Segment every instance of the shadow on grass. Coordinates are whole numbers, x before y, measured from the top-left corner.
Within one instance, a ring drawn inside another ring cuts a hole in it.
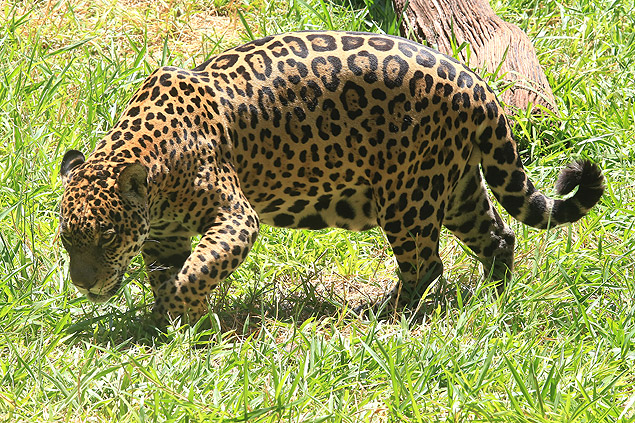
[[[161,345],[169,341],[170,337],[166,332],[155,325],[148,307],[130,309],[123,312],[116,309],[104,314],[89,316],[72,324],[65,328],[65,332],[69,335],[69,342],[84,342],[111,347],[124,350],[132,346],[156,346]]]
[[[431,314],[437,312],[445,313],[449,310],[461,307],[473,298],[472,290],[461,288],[460,295],[454,285],[444,281],[439,281],[430,289],[426,298],[419,303],[403,310],[396,310],[390,306],[386,296],[391,289],[394,282],[390,280],[370,283],[358,283],[346,278],[341,279],[335,283],[325,286],[324,282],[304,283],[289,292],[281,292],[274,295],[245,295],[223,306],[223,301],[217,301],[213,311],[218,320],[216,324],[221,332],[233,332],[240,336],[250,336],[258,332],[265,321],[272,321],[300,326],[306,321],[312,319],[318,320],[327,318],[337,322],[344,322],[358,320],[371,322],[379,320],[389,324],[398,324],[405,318],[410,325],[425,323]]]
[[[157,327],[150,311],[150,305],[145,305],[124,311],[113,308],[110,312],[100,315],[90,316],[68,326],[65,330],[71,342],[86,342],[123,350],[135,346],[157,347],[170,342],[182,331],[190,331],[188,337],[196,347],[202,347],[217,340],[231,338],[235,341],[257,335],[264,325],[270,323],[295,326],[301,326],[305,321],[328,319],[338,322],[363,321],[383,321],[389,324],[398,324],[405,319],[409,325],[426,323],[432,313],[446,312],[470,301],[472,293],[464,290],[459,296],[454,286],[445,282],[438,282],[423,301],[409,309],[396,311],[381,304],[393,282],[389,280],[371,283],[359,283],[350,278],[338,276],[335,280],[327,281],[303,282],[298,285],[288,284],[283,287],[266,286],[259,290],[252,290],[240,295],[228,295],[229,285],[213,299],[210,311],[203,319],[192,327],[176,323],[166,328]],[[361,316],[357,313],[361,310],[366,310]]]

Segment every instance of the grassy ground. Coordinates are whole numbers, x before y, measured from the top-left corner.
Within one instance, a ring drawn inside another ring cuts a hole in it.
[[[492,4],[500,15],[522,27],[532,37],[557,98],[560,117],[519,116],[516,121],[528,169],[536,185],[551,193],[557,169],[573,158],[586,156],[600,163],[607,177],[607,192],[598,207],[576,225],[541,233],[511,221],[518,236],[516,277],[500,299],[480,280],[478,266],[454,239],[444,235],[443,252],[448,284],[472,289],[476,295],[434,307],[422,321],[377,322],[356,320],[342,306],[350,296],[369,295],[394,281],[394,260],[381,232],[351,233],[340,231],[300,232],[265,227],[249,259],[216,294],[214,329],[201,333],[181,326],[164,335],[154,333],[144,318],[152,302],[139,261],[132,266],[124,292],[105,305],[94,305],[79,296],[68,280],[65,255],[57,238],[57,204],[62,190],[57,171],[63,152],[72,147],[89,151],[113,124],[141,80],[155,67],[168,63],[190,67],[222,49],[259,35],[297,29],[328,28],[395,32],[396,23],[381,1],[286,1],[170,0],[0,2],[0,420],[89,422],[104,421],[191,421],[310,422],[404,421],[625,422],[635,419],[635,259],[635,186],[635,6],[632,0],[513,0]]]

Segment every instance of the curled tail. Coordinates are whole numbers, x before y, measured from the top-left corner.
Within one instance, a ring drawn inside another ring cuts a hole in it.
[[[563,200],[550,198],[537,190],[527,176],[517,153],[517,149],[505,116],[499,115],[495,130],[485,130],[480,138],[479,146],[481,150],[481,165],[487,182],[498,201],[516,219],[530,226],[542,229],[576,221],[583,217],[600,199],[604,191],[603,176],[598,166],[587,160],[573,162],[561,171],[556,184],[556,190],[559,195],[567,194],[578,186],[578,191],[571,197]]]
[[[556,190],[559,195],[564,195],[569,193],[577,186],[578,190],[571,198],[564,200],[555,200],[552,210],[552,220],[559,224],[569,222],[574,222],[585,216],[588,211],[599,201],[604,191],[603,176],[600,169],[596,164],[587,160],[572,162],[566,168],[561,171],[556,184]]]

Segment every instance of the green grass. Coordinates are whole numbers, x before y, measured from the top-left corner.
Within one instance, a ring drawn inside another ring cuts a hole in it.
[[[146,317],[153,300],[140,261],[133,263],[123,292],[105,305],[89,304],[69,283],[66,256],[56,236],[61,184],[57,175],[62,154],[71,147],[89,151],[114,122],[145,75],[162,63],[190,66],[227,47],[266,34],[299,29],[345,29],[396,32],[397,22],[385,1],[186,1],[170,8],[158,2],[132,8],[113,2],[9,2],[0,7],[0,421],[131,422],[245,421],[258,422],[508,421],[513,422],[626,422],[635,419],[635,185],[635,2],[514,0],[492,4],[501,16],[523,28],[534,42],[558,102],[559,116],[520,115],[514,118],[529,172],[536,185],[551,193],[558,169],[574,158],[586,156],[600,163],[607,180],[607,194],[589,216],[574,225],[542,233],[509,220],[517,234],[516,275],[501,299],[481,280],[478,265],[452,237],[445,233],[442,248],[448,285],[458,288],[459,298],[435,305],[421,320],[365,321],[354,318],[343,306],[351,295],[372,295],[395,279],[395,262],[380,230],[356,234],[338,230],[307,232],[263,227],[258,243],[246,261],[215,294],[211,329],[173,328],[165,335],[154,332]],[[193,27],[205,16],[218,15],[220,24],[233,20],[235,26],[215,26],[204,34]],[[468,286],[474,295],[461,295]]]

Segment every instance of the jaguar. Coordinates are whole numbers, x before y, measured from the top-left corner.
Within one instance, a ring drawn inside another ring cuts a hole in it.
[[[457,60],[414,42],[394,36],[351,32],[311,31],[268,36],[226,51],[189,70],[168,66],[157,69],[141,84],[118,121],[87,158],[78,150],[69,150],[60,162],[63,191],[60,208],[60,238],[70,257],[69,270],[71,281],[90,301],[104,302],[118,291],[130,261],[141,252],[155,301],[153,312],[159,319],[178,318],[196,321],[207,312],[209,293],[243,262],[257,238],[260,222],[277,227],[319,229],[333,226],[359,232],[381,226],[397,261],[398,282],[386,300],[397,311],[419,302],[427,287],[443,273],[438,244],[442,225],[472,250],[500,291],[512,273],[515,235],[498,213],[487,192],[485,181],[496,199],[511,216],[529,226],[543,229],[579,220],[600,200],[605,186],[599,166],[587,160],[575,161],[561,171],[555,187],[560,196],[578,190],[564,199],[553,199],[538,191],[525,173],[508,118],[490,86]],[[201,240],[193,246],[192,238],[199,235]]]

